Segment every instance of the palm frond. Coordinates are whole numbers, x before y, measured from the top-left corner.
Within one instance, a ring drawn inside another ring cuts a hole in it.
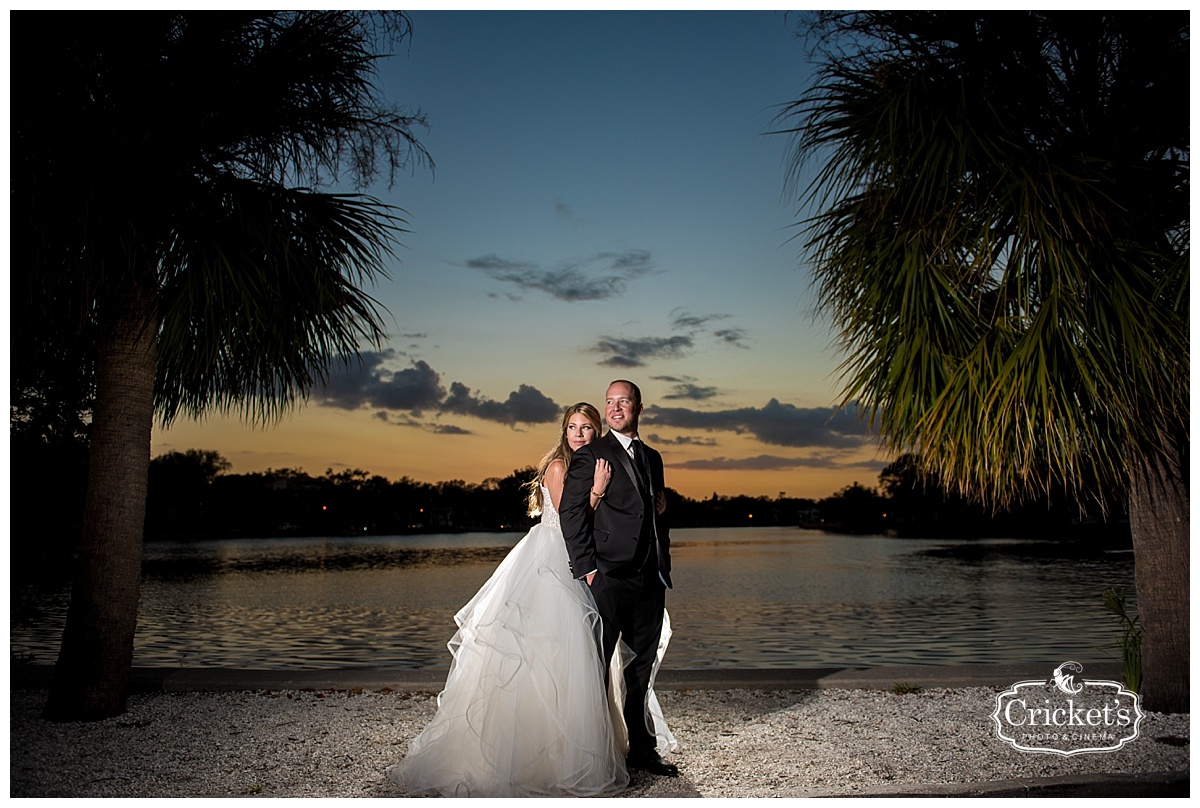
[[[1126,36],[1116,18],[1095,14],[1081,27],[1053,14],[916,15],[871,13],[834,18],[867,45],[850,56],[831,58],[807,95],[780,113],[781,130],[793,136],[792,187],[820,160],[802,191],[804,245],[823,313],[838,326],[845,355],[843,401],[858,401],[890,451],[915,453],[951,487],[1001,503],[1062,487],[1099,502],[1128,485],[1129,454],[1166,451],[1189,420],[1186,276],[1187,205],[1164,205],[1164,192],[1186,187],[1186,171],[1175,157],[1187,149],[1176,113],[1140,108],[1137,120],[1125,118],[1138,101],[1129,87],[1186,64],[1186,49],[1178,46],[1179,15],[1152,18],[1161,45],[1175,60],[1170,68],[1148,65],[1147,28]]]
[[[179,225],[163,263],[158,416],[167,424],[180,412],[198,415],[213,406],[221,410],[236,408],[254,420],[272,420],[323,377],[331,360],[339,355],[355,355],[364,345],[378,345],[384,336],[380,306],[361,286],[387,276],[386,263],[395,236],[404,230],[404,223],[388,207],[371,198],[286,189],[233,178],[199,187],[193,197],[193,215]]]

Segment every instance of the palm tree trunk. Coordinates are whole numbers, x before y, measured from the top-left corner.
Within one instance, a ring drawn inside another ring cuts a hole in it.
[[[1130,500],[1130,517],[1135,557],[1135,578],[1138,614],[1142,632],[1142,705],[1147,710],[1176,713],[1189,712],[1190,658],[1189,492],[1182,465],[1178,460],[1154,464],[1149,461],[1134,468]]]
[[[44,715],[51,720],[96,720],[121,714],[125,711],[139,599],[143,533],[155,386],[157,321],[146,316],[151,309],[136,289],[118,304],[116,314],[99,340],[85,516],[70,605],[56,669]]]

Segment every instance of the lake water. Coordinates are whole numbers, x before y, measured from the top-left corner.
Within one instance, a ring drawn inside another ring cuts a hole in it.
[[[673,589],[666,598],[675,634],[663,666],[675,669],[732,668],[793,668],[922,664],[1095,661],[1117,658],[1108,647],[1120,637],[1120,623],[1103,609],[1102,591],[1113,586],[1133,593],[1133,562],[1131,553],[1065,554],[1056,543],[1008,540],[958,541],[838,535],[786,527],[673,530]],[[453,617],[522,534],[470,533],[449,535],[236,540],[148,544],[134,660],[136,666],[230,667],[269,669],[375,668],[390,669],[447,669],[450,660],[445,645],[454,631]],[[48,665],[55,660],[70,590],[66,582],[12,582],[11,657]]]

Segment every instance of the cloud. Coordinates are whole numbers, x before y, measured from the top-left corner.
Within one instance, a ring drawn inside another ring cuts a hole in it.
[[[693,384],[697,380],[692,377],[652,376],[651,378],[658,381],[663,381],[673,384],[674,390],[662,397],[668,400],[677,400],[682,399],[699,401],[710,399],[720,394],[717,387],[704,387]]]
[[[535,265],[530,263],[505,261],[494,254],[490,254],[476,259],[470,259],[465,264],[468,268],[480,270],[489,273],[519,273],[534,269]]]
[[[448,396],[439,407],[443,413],[461,414],[514,426],[519,423],[538,424],[556,421],[561,412],[560,406],[532,386],[523,384],[503,402],[480,398],[472,394],[467,386],[459,382],[453,382]]]
[[[741,434],[749,433],[763,443],[779,446],[848,449],[863,447],[874,439],[849,411],[830,408],[804,409],[772,399],[764,407],[713,411],[702,411],[684,408],[670,408],[654,407],[646,410],[641,420],[648,426],[707,431],[729,431]]]
[[[695,315],[682,308],[676,308],[669,314],[673,318],[671,323],[672,327],[677,330],[702,331],[708,323],[715,320],[728,319],[731,315],[721,314]]]
[[[682,383],[675,386],[675,391],[664,396],[666,400],[676,400],[681,399],[694,400],[698,401],[713,398],[719,394],[716,387],[702,387],[689,383]]]
[[[679,306],[670,313],[672,329],[687,331],[694,335],[700,333],[708,331],[709,324],[721,320],[729,319],[732,315],[715,313],[704,315],[697,315]],[[721,343],[741,348],[748,348],[746,342],[748,338],[746,330],[739,327],[729,327],[712,332],[714,337]]]
[[[578,215],[572,205],[557,196],[554,200],[554,216],[557,221],[574,229],[594,226],[595,222],[585,216]]]
[[[437,407],[447,392],[440,382],[440,374],[422,360],[412,361],[412,366],[399,371],[391,371],[384,367],[384,362],[395,358],[396,352],[390,349],[383,352],[362,352],[360,362],[345,360],[335,363],[326,384],[314,389],[313,400],[320,405],[352,410],[367,406],[389,410],[400,410],[419,414],[425,410]]]
[[[647,337],[639,339],[628,339],[609,337],[602,337],[591,350],[595,352],[608,354],[607,358],[599,363],[604,366],[623,368],[631,368],[644,366],[646,360],[653,358],[679,358],[694,346],[690,336],[674,336],[672,337]]]
[[[447,435],[468,435],[473,434],[471,431],[452,424],[440,424],[431,424],[428,428],[436,434]]]
[[[835,469],[860,468],[877,472],[882,470],[886,464],[881,461],[858,461],[846,463],[833,456],[785,457],[773,455],[759,455],[754,457],[740,458],[730,458],[720,457],[694,460],[666,464],[673,469],[713,471],[783,471],[795,469]]]
[[[474,433],[469,430],[453,424],[425,421],[405,413],[394,413],[384,410],[375,413],[373,417],[387,424],[400,427],[419,429],[441,435],[470,435]]]
[[[629,274],[632,278],[649,272],[653,267],[650,252],[643,250],[628,250],[621,252],[604,252],[597,255],[593,260],[602,263],[608,263],[611,270]]]
[[[548,269],[531,262],[510,261],[491,254],[466,261],[464,266],[481,271],[500,282],[514,285],[520,289],[540,291],[560,300],[573,302],[609,299],[622,296],[625,292],[629,281],[646,274],[652,270],[653,265],[650,253],[642,249],[615,253],[604,252],[579,262],[565,262],[557,267]]]
[[[690,446],[713,447],[717,445],[717,441],[712,438],[702,438],[691,436],[681,436],[673,438],[667,438],[655,433],[648,433],[647,440],[653,445],[676,446]]]
[[[732,346],[746,349],[749,347],[746,343],[747,336],[745,330],[740,328],[730,328],[714,331],[714,336],[720,341]]]
[[[349,361],[336,364],[327,384],[314,389],[312,400],[319,405],[351,410],[369,407],[376,410],[373,417],[393,425],[420,428],[442,434],[471,434],[468,430],[453,424],[425,421],[425,413],[461,415],[510,425],[551,423],[557,421],[561,413],[561,407],[533,386],[522,384],[503,401],[494,401],[471,393],[468,385],[453,381],[448,392],[441,384],[441,375],[423,360],[412,361],[411,367],[396,371],[386,368],[383,363],[396,358],[396,351],[389,350],[382,352],[363,352],[361,362]]]
[[[678,359],[691,352],[696,346],[696,335],[704,332],[708,322],[730,318],[727,314],[694,315],[681,308],[677,308],[671,312],[671,327],[676,330],[687,330],[689,334],[666,337],[645,337],[636,339],[602,336],[590,350],[594,352],[608,355],[599,364],[603,366],[618,368],[632,368],[643,367],[649,359]],[[663,380],[668,380],[676,383],[676,389],[665,398],[672,399],[704,400],[715,397],[720,392],[714,387],[702,387],[692,384],[694,378],[676,379],[669,377],[654,377]],[[745,331],[739,328],[728,328],[714,333],[720,341],[744,348]]]

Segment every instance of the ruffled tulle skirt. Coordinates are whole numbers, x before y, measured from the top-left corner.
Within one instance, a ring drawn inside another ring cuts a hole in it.
[[[411,744],[407,756],[387,773],[410,793],[452,796],[597,796],[615,793],[627,784],[624,729],[618,710],[614,722],[599,652],[601,623],[588,587],[570,576],[562,534],[552,525],[538,524],[514,548],[480,590],[455,616],[459,629],[448,645],[454,659],[433,720]],[[656,728],[666,729],[656,700],[652,698]]]

